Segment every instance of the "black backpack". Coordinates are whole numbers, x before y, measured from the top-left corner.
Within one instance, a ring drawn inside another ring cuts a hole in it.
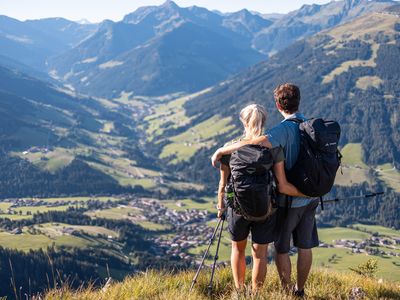
[[[268,148],[257,145],[245,145],[232,153],[229,163],[231,173],[227,189],[227,195],[228,205],[233,208],[236,212],[242,215],[246,220],[258,222],[264,221],[273,214],[275,205],[273,205],[275,190],[275,183],[271,168],[273,164],[272,154]]]
[[[291,169],[286,171],[288,181],[298,188],[304,194],[311,197],[320,197],[323,208],[322,196],[328,193],[333,186],[336,174],[341,162],[341,155],[338,149],[338,145],[341,131],[339,124],[335,121],[326,121],[320,118],[304,121],[299,119],[287,119],[287,121],[295,122],[299,124],[300,136],[300,151],[297,161]]]

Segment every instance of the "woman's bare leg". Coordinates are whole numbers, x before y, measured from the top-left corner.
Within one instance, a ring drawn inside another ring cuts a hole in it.
[[[242,288],[244,285],[246,267],[245,256],[245,252],[247,241],[248,240],[244,240],[240,241],[237,242],[233,241],[232,241],[231,264],[233,276],[235,284],[235,287],[238,289]]]

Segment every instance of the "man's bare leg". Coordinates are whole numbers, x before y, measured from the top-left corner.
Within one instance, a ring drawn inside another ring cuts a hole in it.
[[[268,245],[269,244],[253,244],[252,247],[253,266],[252,271],[252,288],[253,292],[257,292],[258,289],[261,288],[265,280],[267,269]]]
[[[236,289],[241,289],[244,285],[246,267],[245,256],[245,252],[247,241],[248,240],[244,240],[242,241],[237,241],[239,242],[232,241],[231,264],[233,277],[234,279]]]
[[[288,253],[277,253],[276,256],[276,264],[282,286],[285,290],[290,291],[291,287],[291,263],[290,258]]]
[[[297,288],[299,291],[303,290],[311,268],[312,262],[312,250],[310,249],[304,249],[298,248],[297,270]]]

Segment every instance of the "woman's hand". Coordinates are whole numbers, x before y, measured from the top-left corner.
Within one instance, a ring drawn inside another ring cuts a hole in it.
[[[218,211],[217,216],[218,218],[222,218],[224,216],[226,209],[223,203],[222,207],[219,207],[218,205],[217,209]]]
[[[220,164],[220,180],[218,188],[218,195],[217,208],[218,212],[217,214],[218,218],[224,218],[224,214],[226,210],[225,202],[224,201],[225,192],[225,188],[227,184],[229,175],[230,173],[230,167],[224,164]]]
[[[218,162],[222,157],[222,153],[220,151],[221,148],[220,148],[218,149],[217,149],[214,153],[211,158],[211,163],[213,167],[217,168],[217,164]]]

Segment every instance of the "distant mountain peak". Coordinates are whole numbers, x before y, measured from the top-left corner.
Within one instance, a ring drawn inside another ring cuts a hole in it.
[[[168,19],[173,15],[179,13],[182,9],[173,1],[165,1],[162,5],[158,6],[148,6],[140,7],[133,12],[128,14],[123,18],[123,22],[128,23],[137,24],[141,22],[145,19],[150,15],[154,16],[157,19]]]
[[[175,9],[180,7],[173,1],[169,0],[165,1],[161,6],[162,7],[173,8]]]
[[[79,19],[81,20],[77,20],[76,23],[83,25],[90,24],[94,24],[87,19]]]
[[[304,4],[298,11],[292,12],[296,14],[296,17],[300,17],[311,16],[319,12],[322,6],[317,4]]]
[[[159,7],[159,11],[163,11],[164,10],[169,12],[170,13],[178,13],[182,10],[181,9],[174,1],[170,1],[168,0],[165,2],[160,6]]]
[[[361,0],[345,0],[345,7],[348,9],[350,9],[358,5],[363,1]]]
[[[236,13],[248,14],[252,14],[248,9],[244,8],[240,10]]]
[[[236,12],[232,13],[232,15],[240,16],[242,18],[247,19],[245,18],[250,18],[256,16],[258,16],[254,14],[248,10],[244,8],[245,9],[242,9]]]

